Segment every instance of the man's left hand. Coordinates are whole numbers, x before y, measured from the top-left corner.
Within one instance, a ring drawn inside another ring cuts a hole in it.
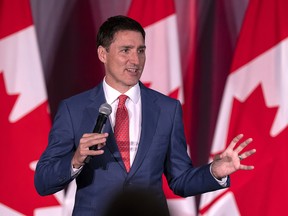
[[[215,156],[212,164],[211,171],[215,178],[220,179],[221,179],[233,173],[238,170],[250,170],[254,169],[254,166],[241,164],[242,160],[249,157],[255,153],[256,149],[249,150],[242,153],[240,153],[248,144],[252,142],[252,138],[247,139],[238,146],[235,148],[236,144],[243,138],[243,134],[240,134],[234,138],[229,145],[225,151],[220,154]]]

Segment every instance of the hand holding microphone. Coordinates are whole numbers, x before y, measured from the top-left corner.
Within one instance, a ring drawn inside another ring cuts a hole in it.
[[[111,114],[112,110],[111,106],[107,103],[105,103],[101,105],[99,109],[99,113],[96,124],[94,128],[93,133],[101,133],[109,115]],[[88,155],[84,162],[88,164],[92,157],[91,155]],[[92,145],[94,146],[89,147],[90,150],[97,150],[97,145]]]
[[[109,115],[111,114],[112,110],[111,106],[107,103],[105,103],[100,106],[99,110],[99,114],[97,119],[96,124],[93,130],[93,133],[85,134],[83,136],[80,140],[80,142],[72,160],[72,164],[74,168],[78,168],[86,163],[87,163],[91,160],[94,155],[90,155],[89,151],[93,150],[97,150],[99,149],[99,151],[95,151],[95,155],[99,155],[103,153],[103,152],[98,146],[106,142],[106,138],[109,137],[107,133],[102,134],[102,131]],[[94,145],[90,145],[92,141]],[[89,150],[87,150],[87,146],[89,146]],[[94,143],[97,142],[97,144]]]

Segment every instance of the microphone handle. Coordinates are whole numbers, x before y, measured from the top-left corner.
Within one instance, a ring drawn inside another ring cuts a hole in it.
[[[104,126],[106,122],[108,116],[104,114],[100,113],[97,119],[96,125],[95,126],[93,130],[93,133],[101,133]],[[91,160],[93,156],[89,155],[88,155],[85,160],[84,162],[87,163]],[[95,145],[90,147],[89,146],[89,150],[97,150],[97,145]]]

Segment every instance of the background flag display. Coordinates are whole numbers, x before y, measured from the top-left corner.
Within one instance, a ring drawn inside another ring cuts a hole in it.
[[[249,4],[238,41],[231,70],[227,80],[215,134],[211,156],[223,151],[229,141],[237,134],[242,133],[247,137],[252,137],[255,141],[251,144],[258,150],[254,157],[242,160],[242,164],[254,164],[256,169],[251,172],[237,172],[231,176],[232,183],[231,188],[203,195],[199,212],[202,215],[285,215],[287,211],[287,202],[285,197],[288,192],[287,184],[288,174],[288,142],[288,72],[288,21],[287,14],[288,2],[284,0],[252,0]]]
[[[102,63],[98,60],[95,39],[99,27],[108,17],[122,14],[137,19],[144,27],[146,32],[147,60],[141,81],[146,85],[167,95],[180,100],[183,106],[185,133],[192,161],[195,166],[206,164],[216,154],[224,150],[231,138],[240,133],[253,138],[251,148],[257,148],[257,153],[242,163],[255,165],[255,170],[247,172],[241,171],[231,176],[231,188],[184,199],[174,195],[163,178],[164,189],[172,216],[217,215],[285,215],[286,197],[288,187],[286,182],[288,161],[287,152],[288,90],[287,79],[287,46],[288,25],[286,0],[254,0],[242,1],[236,0],[222,1],[200,0],[179,1],[173,0],[132,0],[78,1],[0,0],[0,128],[1,132],[0,141],[1,148],[0,155],[1,166],[0,193],[0,215],[71,216],[76,186],[74,180],[65,190],[46,197],[41,197],[36,193],[33,183],[33,176],[36,163],[47,144],[48,133],[54,116],[61,100],[93,87],[103,80],[104,70]]]
[[[0,128],[1,132],[0,141],[1,148],[0,155],[0,168],[1,172],[0,185],[0,215],[14,216],[27,215],[61,215],[59,201],[61,197],[61,192],[54,196],[40,197],[37,193],[34,187],[34,172],[37,160],[47,144],[47,138],[51,123],[48,111],[47,98],[43,74],[30,7],[30,1],[26,0],[11,1],[7,0],[0,0],[0,7],[0,99],[1,103],[0,122]]]

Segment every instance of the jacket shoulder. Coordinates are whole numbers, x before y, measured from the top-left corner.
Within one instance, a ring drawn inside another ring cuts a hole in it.
[[[170,103],[174,104],[176,103],[180,103],[180,101],[179,100],[166,95],[156,90],[146,87],[142,84],[140,86],[143,94],[145,94],[150,98],[156,100],[161,103],[162,103],[162,102],[166,104],[166,103]]]

